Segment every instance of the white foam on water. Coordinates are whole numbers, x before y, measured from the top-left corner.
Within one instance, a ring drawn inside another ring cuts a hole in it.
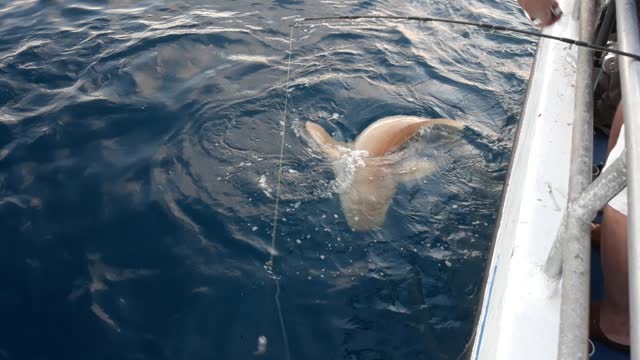
[[[273,190],[268,184],[267,182],[266,175],[262,175],[258,180],[258,185],[268,197],[272,198],[272,194]]]
[[[364,159],[368,156],[368,152],[363,150],[353,150],[346,148],[339,148],[341,154],[340,158],[333,163],[336,178],[333,183],[335,192],[342,193],[352,184],[357,169],[366,166]]]

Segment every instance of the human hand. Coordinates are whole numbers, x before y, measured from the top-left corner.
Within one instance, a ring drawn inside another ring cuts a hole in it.
[[[562,13],[556,0],[517,0],[521,6],[527,13],[533,22],[538,26],[542,27],[550,25],[556,22],[561,17]]]

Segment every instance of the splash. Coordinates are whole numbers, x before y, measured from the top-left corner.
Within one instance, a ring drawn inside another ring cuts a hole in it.
[[[362,168],[366,165],[364,158],[368,157],[368,152],[364,150],[354,150],[344,147],[339,147],[340,157],[332,164],[337,178],[333,181],[332,188],[334,192],[342,193],[352,185],[357,169]]]
[[[266,175],[262,175],[258,180],[258,185],[260,189],[264,192],[264,194],[270,198],[272,198],[272,194],[273,190],[269,185],[267,182]]]

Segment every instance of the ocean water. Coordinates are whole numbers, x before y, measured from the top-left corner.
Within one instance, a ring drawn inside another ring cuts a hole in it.
[[[290,28],[292,20],[305,16],[370,14],[438,16],[530,28],[515,1],[332,0],[216,1],[39,1],[0,1],[0,360],[79,359],[453,359],[463,355],[469,342],[516,125],[523,101],[535,46],[531,39],[450,25],[380,21],[327,23]],[[339,202],[340,185],[331,163],[307,137],[303,123],[314,120],[341,140],[350,141],[375,120],[392,115],[455,118],[469,127],[460,134],[425,133],[412,141],[405,155],[437,159],[438,171],[431,176],[399,185],[383,226],[364,232],[350,231]],[[283,121],[285,130],[281,182],[278,178]],[[277,189],[280,193],[277,230],[272,237]]]

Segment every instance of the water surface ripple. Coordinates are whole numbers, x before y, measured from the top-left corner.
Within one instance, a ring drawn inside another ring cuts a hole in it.
[[[284,359],[289,352],[291,359],[456,359],[470,339],[492,232],[534,50],[531,39],[441,24],[398,23],[383,21],[324,24],[294,28],[289,84],[286,79],[291,20],[304,16],[365,14],[428,15],[529,27],[514,1],[278,0],[260,2],[240,0],[215,4],[209,1],[9,1],[0,4],[0,320],[0,359]],[[432,176],[399,186],[383,227],[367,232],[351,232],[341,212],[333,166],[306,137],[304,121],[315,121],[346,142],[380,117],[400,114],[458,119],[471,127],[458,138],[430,132],[420,136],[403,154],[436,158],[440,169]],[[275,249],[271,241],[285,89],[289,91],[279,222]],[[285,349],[274,300],[276,275],[281,282],[281,303],[289,349]],[[256,356],[259,336],[267,337],[266,353]],[[265,265],[273,253],[273,272]]]

